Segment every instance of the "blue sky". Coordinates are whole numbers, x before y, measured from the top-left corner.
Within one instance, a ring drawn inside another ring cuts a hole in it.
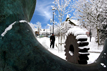
[[[31,23],[36,24],[38,22],[40,22],[42,26],[42,28],[45,28],[47,24],[51,24],[52,26],[52,23],[50,23],[50,19],[53,19],[53,12],[51,6],[54,4],[52,2],[55,0],[37,0],[36,7],[34,14],[31,20]],[[55,18],[55,21],[59,22],[57,18],[55,16],[54,20]],[[66,16],[65,16],[63,20],[67,19],[66,18]]]

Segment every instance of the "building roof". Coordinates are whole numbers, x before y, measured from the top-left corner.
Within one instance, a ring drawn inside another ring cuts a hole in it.
[[[71,20],[68,16],[65,21],[69,21],[69,24],[76,26],[80,26],[79,25],[80,22],[76,20],[72,19]]]

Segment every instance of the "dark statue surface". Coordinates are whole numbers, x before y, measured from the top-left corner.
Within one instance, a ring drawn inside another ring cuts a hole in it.
[[[12,27],[12,29],[8,30],[6,34],[3,36],[1,35],[0,38],[0,71],[107,71],[107,67],[103,67],[101,64],[102,63],[106,66],[107,66],[107,43],[107,39],[105,43],[104,49],[99,57],[95,62],[95,63],[88,65],[83,65],[73,64],[66,61],[54,55],[44,48],[36,39],[33,33],[31,28],[28,24],[27,22],[18,22],[18,21],[23,20],[25,20],[29,22],[31,20],[34,10],[35,10],[36,0],[0,0],[0,34],[1,34],[5,31],[6,28],[14,22],[17,21]]]

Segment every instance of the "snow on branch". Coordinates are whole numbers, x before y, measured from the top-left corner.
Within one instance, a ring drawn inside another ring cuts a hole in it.
[[[74,10],[72,8],[72,2],[73,4],[72,0],[54,0],[54,2],[53,2],[55,6],[55,8],[57,11],[58,18],[61,23],[65,14],[66,15]]]

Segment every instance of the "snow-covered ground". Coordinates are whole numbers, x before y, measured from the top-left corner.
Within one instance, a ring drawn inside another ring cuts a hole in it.
[[[37,40],[48,50],[55,55],[65,60],[66,60],[65,52],[63,51],[59,51],[58,47],[57,46],[58,42],[58,38],[56,37],[55,45],[54,49],[52,48],[50,48],[50,39],[48,37],[44,37],[40,38],[37,37]],[[103,45],[99,46],[97,44],[95,41],[95,39],[93,36],[90,43],[90,39],[88,38],[89,43],[88,47],[90,47],[89,54],[90,52],[88,63],[89,64],[93,63],[98,57],[100,54],[100,53],[103,49]]]

